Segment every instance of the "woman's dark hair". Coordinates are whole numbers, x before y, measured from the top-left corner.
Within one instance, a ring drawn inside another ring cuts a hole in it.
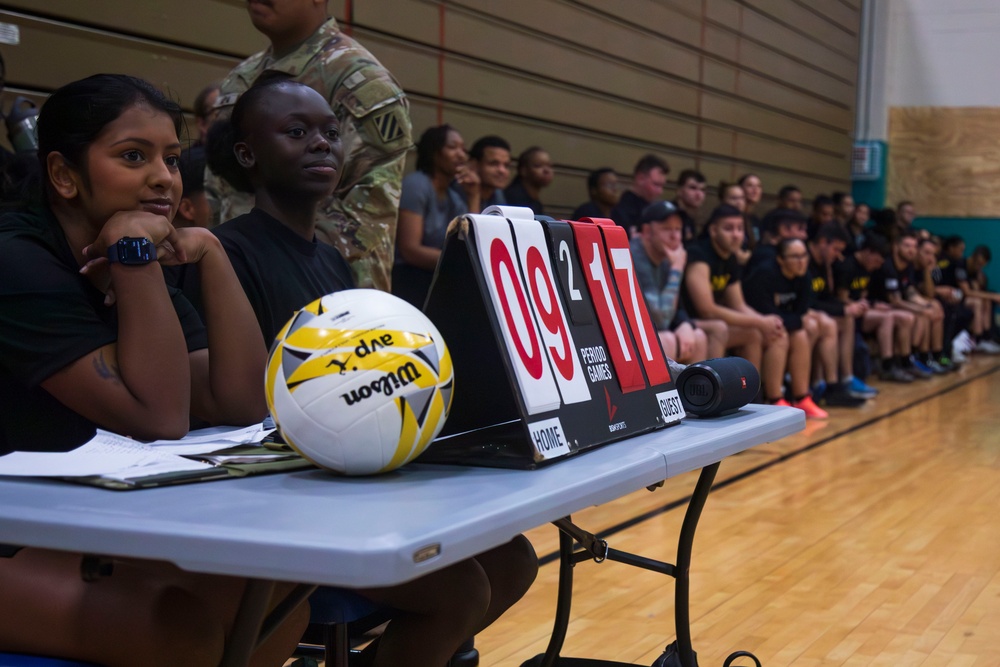
[[[47,157],[57,151],[72,165],[80,170],[85,183],[90,183],[84,165],[84,157],[88,148],[105,127],[117,119],[132,105],[144,105],[168,115],[179,135],[183,119],[181,108],[151,84],[139,78],[120,74],[98,74],[68,84],[56,90],[43,104],[37,121],[38,149],[34,168],[15,175],[19,182],[6,184],[10,189],[4,197],[19,198],[21,202],[30,201],[39,202],[47,186]]]
[[[755,177],[760,180],[756,173],[751,172],[742,175],[736,182],[742,187],[745,186],[745,182],[750,178]]]
[[[238,98],[230,118],[216,121],[210,127],[205,140],[206,162],[213,173],[221,177],[240,192],[254,193],[254,189],[247,172],[237,161],[234,150],[235,144],[246,139],[250,130],[248,118],[263,98],[273,89],[280,86],[305,86],[284,73],[264,74]]]
[[[437,153],[446,145],[449,132],[456,131],[453,127],[447,124],[430,127],[423,132],[416,146],[417,153],[416,164],[416,169],[430,176],[434,171],[434,159]]]
[[[81,168],[85,151],[107,125],[119,118],[129,107],[139,104],[167,114],[173,122],[175,131],[180,133],[183,118],[180,106],[168,98],[151,84],[139,78],[117,74],[99,74],[65,85],[57,90],[45,101],[38,118],[38,161],[44,170],[49,153],[58,152],[72,165]]]

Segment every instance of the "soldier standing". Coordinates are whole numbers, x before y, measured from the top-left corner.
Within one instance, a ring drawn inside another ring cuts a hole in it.
[[[356,285],[390,291],[400,187],[405,156],[412,143],[408,104],[400,85],[369,51],[341,31],[335,19],[327,17],[327,0],[248,0],[248,10],[253,26],[270,40],[272,46],[237,65],[223,82],[216,110],[227,117],[238,96],[262,76],[286,75],[317,90],[329,101],[340,122],[346,163],[337,189],[318,212],[317,237],[338,249],[351,266]],[[206,176],[206,189],[216,200],[221,222],[251,210],[252,196],[236,191],[229,183],[209,172]]]

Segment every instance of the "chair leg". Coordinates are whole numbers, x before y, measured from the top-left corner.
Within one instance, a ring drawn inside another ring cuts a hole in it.
[[[325,664],[329,667],[349,667],[350,642],[348,635],[348,625],[345,623],[328,624],[324,631],[325,657]]]

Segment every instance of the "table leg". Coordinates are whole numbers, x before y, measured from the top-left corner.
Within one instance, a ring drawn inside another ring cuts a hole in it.
[[[690,593],[690,569],[694,537],[698,522],[720,465],[719,461],[702,469],[694,491],[689,502],[678,540],[677,561],[675,565],[675,618],[677,642],[680,664],[684,667],[697,667],[696,655],[692,647],[690,625],[689,597]]]

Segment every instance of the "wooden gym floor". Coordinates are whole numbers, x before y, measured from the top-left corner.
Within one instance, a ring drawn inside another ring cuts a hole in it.
[[[695,538],[692,571],[691,606],[693,642],[701,667],[721,667],[726,656],[737,650],[753,651],[765,667],[857,665],[928,666],[1000,666],[1000,401],[1000,358],[977,357],[960,372],[908,385],[878,385],[883,394],[859,409],[835,409],[827,422],[810,421],[804,432],[724,460]],[[563,656],[601,658],[650,665],[673,638],[673,579],[616,563],[587,563],[576,566],[573,614]],[[686,497],[694,487],[696,473],[672,479],[655,492],[643,491],[573,516],[578,525],[606,537],[612,547],[673,562]],[[554,611],[558,565],[550,560],[557,547],[557,530],[547,525],[528,533],[543,563],[536,583],[523,600],[477,639],[482,667],[514,667],[545,649]]]

